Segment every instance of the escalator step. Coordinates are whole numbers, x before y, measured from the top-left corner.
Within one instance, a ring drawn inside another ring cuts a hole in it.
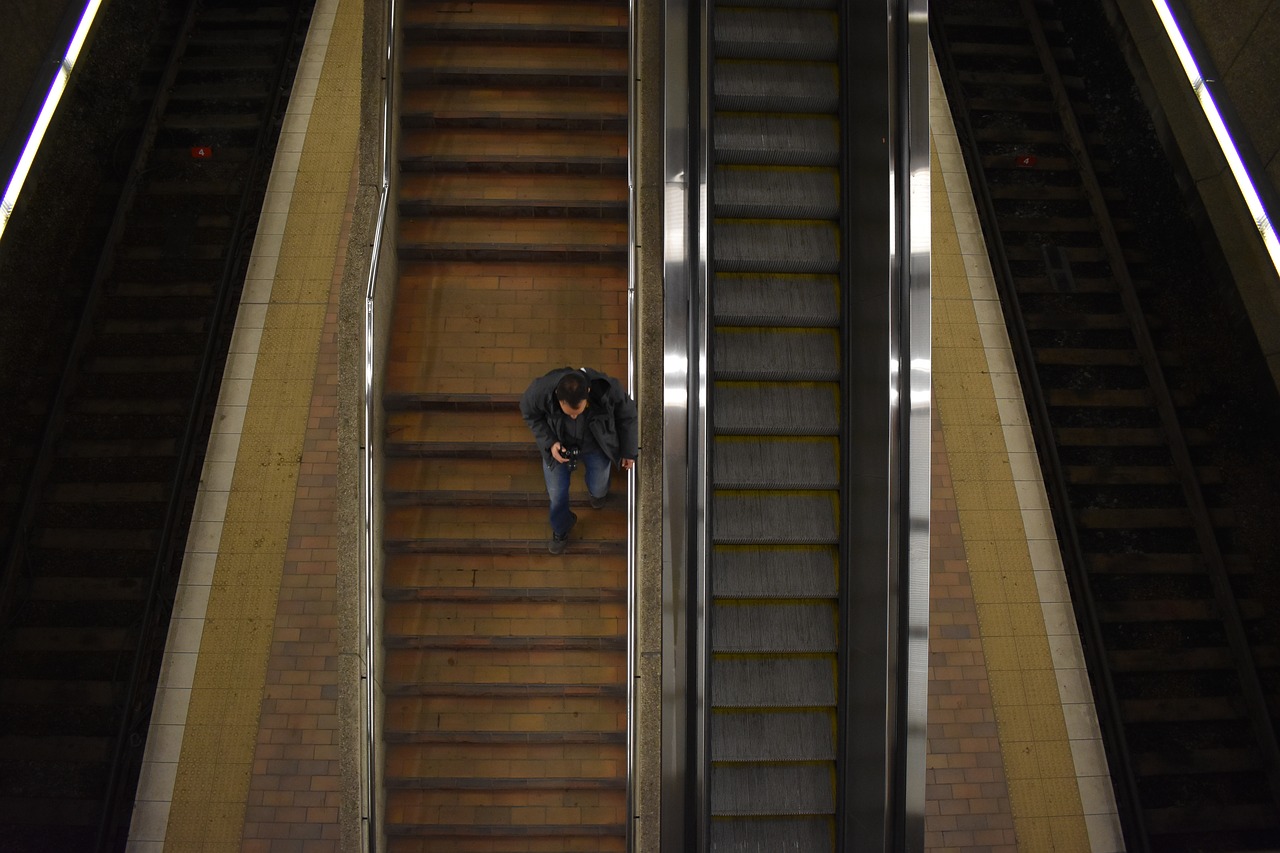
[[[836,435],[839,428],[838,405],[838,388],[833,384],[801,384],[716,382],[713,389],[714,404],[711,408],[714,429],[717,434],[760,435]]]
[[[711,647],[718,653],[814,653],[835,652],[837,643],[834,606],[829,604],[765,603],[736,604],[716,604],[713,608],[711,631]]]
[[[714,322],[718,325],[822,326],[833,327],[839,323],[838,280],[833,276],[721,274],[716,276],[713,294]]]
[[[725,111],[799,113],[834,113],[838,108],[838,70],[833,63],[791,63],[727,60],[717,62],[714,84],[714,108]]]
[[[714,213],[717,217],[740,217],[834,219],[839,215],[839,195],[838,176],[835,170],[822,170],[805,167],[724,166],[717,168],[712,184]]]
[[[817,815],[834,813],[834,786],[830,767],[826,765],[725,765],[712,767],[710,785],[711,814],[716,815]]]
[[[834,824],[829,818],[804,816],[790,819],[764,820],[760,819],[744,820],[713,820],[710,824],[710,853],[761,853],[765,851],[813,851],[834,849]]]
[[[725,598],[803,597],[807,598],[834,597],[837,593],[835,551],[828,548],[801,548],[745,549],[720,547],[712,551],[712,565],[713,597]]]
[[[741,544],[797,543],[832,544],[839,540],[832,497],[822,495],[763,493],[757,494],[718,494],[713,495],[713,536],[716,543]]]
[[[730,329],[715,331],[713,343],[713,375],[718,379],[836,381],[840,376],[837,334],[831,330],[793,330]]]
[[[757,487],[835,489],[839,484],[835,441],[831,439],[802,441],[774,439],[730,440],[716,440],[713,455],[713,480],[717,488],[753,488]]]
[[[839,125],[834,117],[806,115],[782,115],[747,113],[726,113],[717,115],[714,131],[714,145],[717,164],[745,163],[836,166],[839,156]]]
[[[838,46],[837,20],[835,15],[827,11],[786,9],[722,8],[716,11],[714,27],[715,52],[718,58],[798,59],[835,61]]]
[[[712,762],[828,761],[834,759],[835,749],[832,719],[828,713],[806,711],[779,713],[739,712],[717,712],[710,717],[710,735],[711,757]]]
[[[836,701],[834,662],[831,658],[805,657],[801,658],[749,658],[713,659],[710,679],[713,708],[792,708],[833,706]]]
[[[713,249],[715,267],[718,272],[837,273],[839,261],[839,233],[834,223],[810,220],[796,221],[781,220],[761,221],[724,220],[716,222]]]

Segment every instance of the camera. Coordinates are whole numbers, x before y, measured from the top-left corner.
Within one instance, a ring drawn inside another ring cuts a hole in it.
[[[581,448],[576,446],[568,446],[561,443],[561,455],[567,458],[568,471],[575,471],[581,455]]]

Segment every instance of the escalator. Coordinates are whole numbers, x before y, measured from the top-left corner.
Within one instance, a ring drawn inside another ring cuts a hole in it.
[[[680,791],[664,791],[663,838],[673,848],[717,851],[877,851],[922,849],[925,673],[927,648],[929,382],[927,65],[923,5],[910,0],[879,6],[827,0],[719,0],[706,7],[667,0],[665,344],[664,454],[669,468],[687,458],[687,472],[667,470],[664,482],[665,535],[671,544],[664,588],[664,761],[680,767]]]
[[[839,534],[841,354],[840,157],[838,17],[833,0],[807,0],[789,7],[716,5],[713,25],[710,325],[711,404],[709,577],[711,600],[708,740],[711,845],[716,850],[776,849],[831,850],[835,844]]]

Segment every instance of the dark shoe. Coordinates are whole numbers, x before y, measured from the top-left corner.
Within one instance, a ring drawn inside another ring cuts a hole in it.
[[[602,497],[597,497],[593,495],[590,495],[590,504],[593,509],[601,509],[605,504],[608,496],[607,494]]]
[[[568,529],[563,535],[554,533],[549,544],[549,549],[550,553],[558,555],[564,551],[567,545],[568,536],[569,532],[576,523],[577,517],[575,513],[570,513],[571,522]]]

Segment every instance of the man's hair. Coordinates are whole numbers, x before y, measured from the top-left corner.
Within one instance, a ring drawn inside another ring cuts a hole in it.
[[[561,377],[556,386],[555,393],[558,400],[567,404],[574,409],[588,397],[589,385],[586,378],[582,373],[575,371]]]

